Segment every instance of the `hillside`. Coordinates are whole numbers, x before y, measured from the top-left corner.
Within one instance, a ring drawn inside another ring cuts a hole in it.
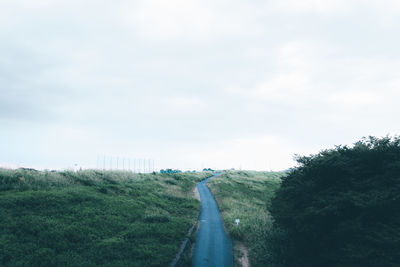
[[[57,172],[42,172],[31,170],[14,170],[0,169],[0,266],[167,266],[175,255],[190,226],[195,222],[200,210],[200,202],[192,197],[192,190],[197,182],[207,177],[209,173],[149,174],[136,174],[118,171],[96,171],[92,170],[76,172],[67,171]]]
[[[224,220],[225,226],[235,242],[235,249],[236,265],[238,265],[238,259],[247,251],[241,251],[242,243],[247,247],[251,266],[267,266],[271,258],[268,246],[269,232],[272,226],[272,219],[268,210],[270,207],[270,202],[275,192],[280,185],[281,177],[285,175],[283,172],[266,172],[244,171],[229,171],[223,175],[214,179],[209,182],[209,186],[217,201]],[[234,223],[236,219],[240,220],[239,226]]]

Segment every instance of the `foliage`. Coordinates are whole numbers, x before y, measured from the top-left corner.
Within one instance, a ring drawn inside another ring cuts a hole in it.
[[[381,267],[400,266],[400,139],[387,137],[379,139],[371,137],[357,142],[353,147],[339,146],[329,150],[325,150],[316,155],[305,157],[298,157],[299,167],[292,170],[283,180],[281,186],[272,202],[272,213],[276,223],[276,230],[282,233],[280,239],[276,242],[275,253],[277,257],[277,263],[282,266],[346,266]]]
[[[183,171],[179,170],[167,169],[166,170],[162,169],[161,171],[160,169],[160,173],[180,173]]]
[[[271,198],[280,184],[280,178],[285,174],[280,172],[265,172],[243,171],[230,171],[214,179],[210,180],[209,185],[217,201],[223,217],[225,225],[232,238],[239,241],[244,242],[249,249],[249,255],[251,266],[266,266],[272,256],[268,254],[268,249],[265,240],[269,237],[272,224],[272,220],[267,208],[269,207]],[[235,225],[235,218],[240,220],[239,225]]]
[[[42,172],[31,170],[12,170],[0,169],[0,266],[167,266],[174,257],[190,226],[196,221],[200,208],[200,202],[192,197],[192,190],[196,183],[209,175],[201,173],[177,174],[133,174],[129,172],[113,171],[82,171]]]

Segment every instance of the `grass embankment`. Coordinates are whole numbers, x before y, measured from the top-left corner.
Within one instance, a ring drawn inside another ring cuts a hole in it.
[[[200,209],[200,202],[193,198],[192,190],[197,182],[210,175],[206,173],[156,174],[134,174],[127,172],[116,171],[44,172],[21,170],[10,170],[0,169],[0,266],[7,266],[167,266],[174,257],[189,228],[197,219]]]
[[[271,256],[268,249],[268,236],[272,226],[272,219],[268,211],[271,199],[274,195],[275,191],[279,188],[282,176],[286,174],[282,172],[265,172],[243,171],[230,171],[214,179],[210,180],[209,186],[217,201],[223,217],[225,225],[232,238],[236,241],[243,242],[249,251],[250,264],[253,266],[267,266]],[[240,219],[239,225],[235,225],[235,219]]]

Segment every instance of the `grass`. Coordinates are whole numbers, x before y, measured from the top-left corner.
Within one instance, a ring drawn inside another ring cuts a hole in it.
[[[113,171],[98,171],[92,170],[76,172],[67,171],[57,172],[42,172],[30,170],[14,170],[0,169],[0,266],[167,266],[174,257],[189,228],[197,219],[200,209],[200,202],[193,198],[192,190],[197,182],[209,176],[209,173],[151,174],[133,174],[129,172]]]
[[[265,172],[243,171],[229,171],[221,176],[211,180],[208,184],[216,199],[223,216],[226,229],[234,240],[243,242],[248,249],[251,266],[268,266],[271,256],[268,249],[268,236],[272,227],[272,219],[268,210],[270,206],[270,202],[275,192],[280,186],[281,177],[286,174],[282,172]],[[239,225],[235,225],[235,218],[240,220]]]

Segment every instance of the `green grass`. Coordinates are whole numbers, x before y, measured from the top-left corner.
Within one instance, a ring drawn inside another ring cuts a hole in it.
[[[197,219],[200,209],[200,202],[193,198],[192,191],[197,182],[209,176],[209,173],[154,174],[136,174],[118,171],[96,171],[92,170],[76,172],[65,171],[61,172],[42,172],[23,170],[12,170],[0,169],[0,266],[167,266],[174,257],[189,228]]]
[[[252,266],[268,266],[271,256],[268,250],[268,236],[272,227],[272,219],[268,210],[270,206],[270,202],[276,190],[280,187],[280,178],[285,174],[281,172],[265,172],[243,171],[229,171],[221,176],[210,181],[209,186],[217,201],[223,217],[226,228],[234,240],[243,242],[249,251],[250,262]],[[235,219],[240,219],[239,225],[235,225]]]

